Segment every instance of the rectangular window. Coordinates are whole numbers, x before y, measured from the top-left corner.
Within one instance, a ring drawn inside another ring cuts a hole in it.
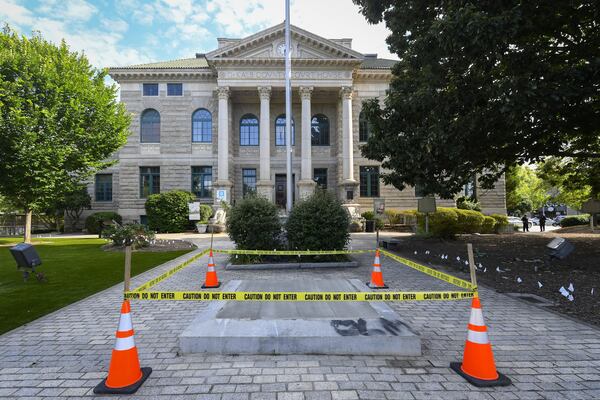
[[[313,178],[316,183],[317,183],[317,187],[323,189],[327,189],[327,169],[325,168],[315,168],[314,170],[314,174]]]
[[[144,83],[143,86],[143,95],[146,96],[158,96],[159,94],[159,87],[158,83]]]
[[[182,96],[183,92],[182,83],[168,83],[167,86],[167,96]]]
[[[418,184],[416,184],[414,190],[415,188],[415,197],[420,198],[422,198],[426,196],[422,185]]]
[[[373,166],[360,166],[360,197],[379,197],[379,167]]]
[[[146,215],[140,215],[140,223],[141,225],[148,226],[148,219]]]
[[[160,193],[160,167],[140,167],[140,198],[145,198],[150,195]]]
[[[256,169],[242,169],[243,185],[243,196],[251,194],[256,193]]]
[[[191,191],[199,198],[212,198],[212,167],[208,166],[199,166],[195,167],[192,167],[192,181],[191,183],[192,187]]]
[[[108,201],[106,202],[112,201],[112,174],[97,174],[95,177],[95,200],[98,201]]]

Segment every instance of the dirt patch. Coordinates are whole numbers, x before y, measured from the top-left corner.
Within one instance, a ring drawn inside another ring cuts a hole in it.
[[[195,249],[198,247],[193,244],[189,242],[181,240],[154,240],[151,245],[146,247],[141,248],[134,250],[137,252],[162,252],[166,251],[189,250]],[[124,247],[120,246],[115,246],[112,243],[102,246],[102,249],[106,251],[124,251]]]
[[[430,266],[437,267],[468,279],[467,253],[466,244],[472,242],[475,252],[475,262],[479,267],[477,277],[479,283],[502,292],[532,293],[555,303],[551,308],[586,322],[600,325],[600,259],[600,235],[588,233],[571,232],[562,233],[495,235],[461,235],[455,240],[445,240],[416,237],[402,238],[400,247],[396,252],[406,257]],[[552,239],[559,236],[565,238],[575,246],[575,250],[564,260],[549,260],[547,245]],[[572,296],[573,301],[559,292],[562,286],[564,293]],[[569,291],[571,283],[574,290]],[[448,257],[442,260],[442,254]]]

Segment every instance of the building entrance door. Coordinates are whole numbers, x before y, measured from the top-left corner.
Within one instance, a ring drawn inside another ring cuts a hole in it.
[[[284,208],[286,207],[286,189],[287,185],[286,180],[286,174],[275,174],[275,200],[277,205]],[[292,202],[294,202],[295,196],[295,176],[293,173],[292,178]]]

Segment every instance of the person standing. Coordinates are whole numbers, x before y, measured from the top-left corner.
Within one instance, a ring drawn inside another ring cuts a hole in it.
[[[523,215],[523,217],[521,219],[523,223],[523,232],[529,232],[529,221],[527,215]]]
[[[542,214],[539,219],[540,231],[543,232],[545,231],[545,227],[546,221],[547,220],[546,216]]]

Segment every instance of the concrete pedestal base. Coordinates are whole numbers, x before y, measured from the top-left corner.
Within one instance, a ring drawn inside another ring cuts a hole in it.
[[[421,355],[421,338],[384,302],[235,302],[213,302],[195,318],[179,337],[181,353],[228,354],[335,354],[412,356]],[[308,282],[296,280],[274,282],[265,280],[249,281],[231,281],[221,290],[226,291],[295,291],[299,292],[314,291],[347,292],[371,291],[359,280],[340,280],[319,280]]]
[[[299,195],[300,199],[305,199],[311,195],[315,192],[316,184],[316,182],[312,180],[300,180],[298,183]]]

